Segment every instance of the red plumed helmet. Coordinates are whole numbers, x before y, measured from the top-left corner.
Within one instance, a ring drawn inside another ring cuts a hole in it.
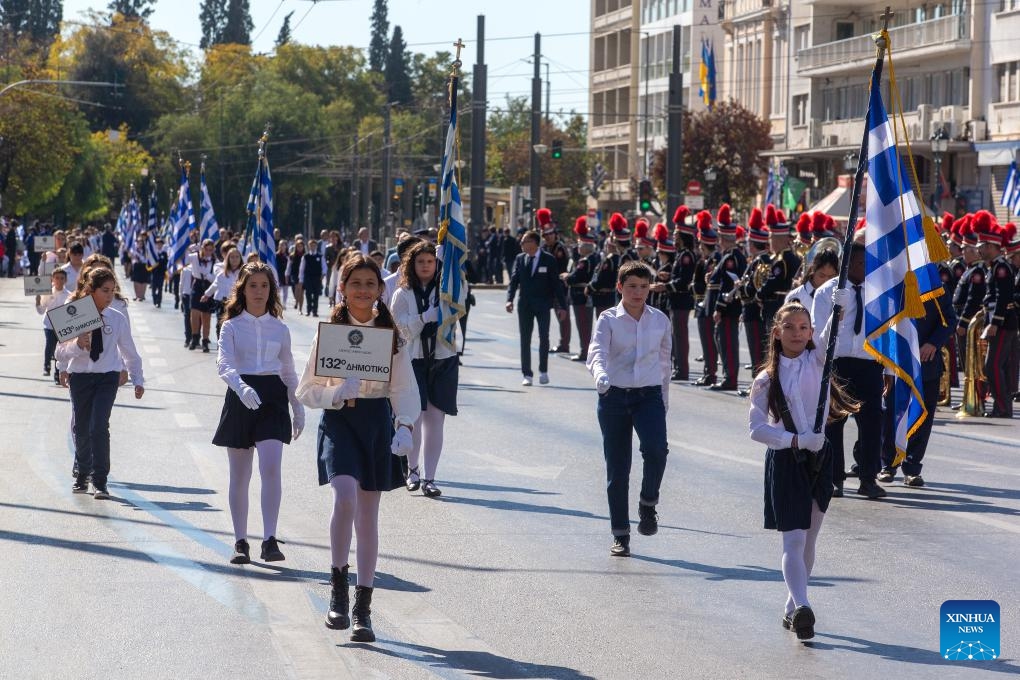
[[[747,227],[754,230],[762,230],[764,219],[761,209],[754,207],[749,215]]]
[[[719,208],[717,212],[717,223],[727,225],[732,224],[731,213],[731,206],[725,202]]]
[[[689,208],[685,205],[680,205],[677,209],[673,217],[673,221],[674,225],[680,225],[685,223],[687,218],[690,214]]]
[[[811,232],[812,217],[807,213],[801,213],[800,217],[799,217],[795,227],[798,234],[804,237],[808,236]]]
[[[986,234],[991,233],[994,219],[992,214],[986,210],[978,210],[974,215],[971,221],[971,228],[973,233],[980,234]]]
[[[711,229],[712,223],[712,217],[710,212],[706,210],[703,210],[698,213],[696,217],[698,229],[700,231],[705,231]]]
[[[539,208],[536,212],[536,219],[539,226],[545,226],[551,223],[552,219],[552,214],[550,209],[546,208]]]
[[[815,211],[811,217],[811,232],[816,234],[825,232],[825,221],[826,215],[820,211]]]
[[[776,209],[775,211],[777,219],[779,224],[787,224],[787,219],[784,212],[780,209]]]
[[[952,214],[948,212],[945,212],[942,218],[940,229],[941,233],[953,233],[954,223],[954,218]]]
[[[583,236],[588,234],[587,220],[586,216],[582,215],[575,220],[575,224],[573,228],[574,233],[579,236]]]
[[[647,237],[650,226],[647,220],[643,218],[639,218],[635,223],[634,232],[634,236],[639,239]]]
[[[825,230],[830,232],[835,231],[836,223],[834,218],[826,213],[824,223]]]
[[[613,212],[609,219],[609,225],[612,232],[620,232],[627,228],[628,224],[626,219],[620,212]]]
[[[664,241],[668,240],[670,235],[667,226],[663,223],[656,223],[653,233],[653,238],[657,241]]]
[[[766,207],[764,218],[766,224],[771,228],[778,224],[779,222],[776,209],[774,205],[770,203]],[[755,228],[751,220],[749,220],[749,225],[751,228]],[[752,220],[754,214],[752,211]]]
[[[968,213],[956,221],[955,225],[960,236],[974,235],[973,214]]]
[[[737,225],[735,229],[735,238],[738,242],[742,241],[746,238],[747,234],[746,230],[741,225]],[[757,210],[757,208],[754,209]]]
[[[1017,233],[1017,224],[1009,222],[1004,225],[1000,226],[1001,242],[1003,246],[1008,245],[1015,237]]]

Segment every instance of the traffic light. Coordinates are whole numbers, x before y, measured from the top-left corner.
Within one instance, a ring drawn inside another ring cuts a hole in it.
[[[563,145],[561,140],[556,139],[552,141],[551,150],[551,159],[561,159],[563,152]]]
[[[522,212],[527,213],[532,212],[533,206],[533,202],[531,198],[525,197],[522,200]]]
[[[652,186],[650,180],[642,180],[639,184],[639,208],[640,212],[651,212],[652,208],[651,202],[652,200]]]

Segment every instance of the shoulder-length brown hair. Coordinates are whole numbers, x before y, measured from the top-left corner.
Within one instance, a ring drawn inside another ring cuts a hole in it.
[[[246,302],[244,291],[247,282],[250,277],[257,274],[265,275],[269,283],[269,298],[267,302],[267,312],[272,316],[280,319],[283,315],[283,307],[280,301],[279,291],[272,267],[262,262],[256,261],[245,264],[241,267],[239,276],[225,304],[225,319],[230,319],[240,315],[246,308]]]
[[[399,287],[409,289],[413,287],[424,289],[427,284],[419,279],[415,269],[415,262],[417,257],[422,254],[429,254],[436,258],[437,253],[435,245],[427,241],[422,241],[410,247],[403,257],[400,264]],[[436,272],[434,276],[438,275],[439,271],[437,262]]]

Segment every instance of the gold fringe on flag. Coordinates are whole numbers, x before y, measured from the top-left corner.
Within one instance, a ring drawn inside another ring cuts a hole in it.
[[[908,270],[904,278],[904,294],[903,309],[905,314],[911,318],[922,318],[926,315],[919,288],[919,284],[914,270]]]

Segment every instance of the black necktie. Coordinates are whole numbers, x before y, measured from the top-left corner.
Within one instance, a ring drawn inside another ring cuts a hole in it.
[[[98,360],[103,351],[103,347],[102,328],[97,328],[92,331],[91,338],[90,359],[94,362]]]
[[[533,272],[532,271],[534,256],[527,256],[526,259],[526,267],[528,271],[529,275]]]
[[[862,329],[863,313],[862,286],[858,284],[853,286],[855,293],[856,305],[856,309],[854,323],[854,334],[860,334]]]

